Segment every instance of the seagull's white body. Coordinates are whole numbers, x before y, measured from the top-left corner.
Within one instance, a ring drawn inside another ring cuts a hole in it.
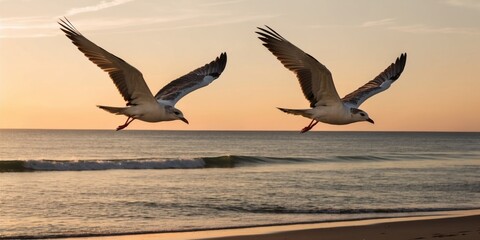
[[[342,125],[362,121],[366,121],[374,123],[369,117],[367,113],[357,108],[366,100],[372,96],[389,88],[392,83],[399,78],[406,64],[406,53],[402,54],[399,58],[380,74],[375,78],[358,89],[342,98],[340,98],[335,88],[330,71],[313,57],[291,43],[272,29],[267,26],[268,29],[259,28],[259,39],[263,41],[263,45],[275,55],[285,67],[292,71],[296,74],[305,97],[310,101],[310,109],[292,109],[278,108],[282,111],[291,114],[303,116],[312,120],[309,125],[302,130],[302,132],[308,131],[319,122],[337,125]]]
[[[122,111],[122,114],[147,122],[158,122],[162,121],[175,120],[169,118],[169,114],[167,114],[166,109],[166,105],[160,103],[152,102],[147,102],[140,105],[131,106],[126,108]]]
[[[108,52],[87,39],[66,19],[60,21],[61,29],[72,41],[78,48],[82,52],[94,63],[108,73],[119,91],[127,103],[127,107],[120,107],[98,106],[100,108],[114,114],[124,115],[128,117],[126,122],[116,129],[120,130],[128,126],[133,120],[138,119],[147,122],[155,122],[177,120],[181,120],[188,123],[182,112],[173,106],[184,96],[197,89],[208,85],[220,76],[225,68],[227,59],[226,53],[223,53],[213,61],[171,82],[164,87],[154,96],[148,87],[140,71],[133,67],[123,60]]]
[[[305,110],[310,113],[312,119],[314,119],[321,122],[330,124],[341,125],[348,124],[354,122],[354,119],[352,119],[349,109],[344,106],[345,105],[337,105],[321,107],[317,107],[310,109]]]

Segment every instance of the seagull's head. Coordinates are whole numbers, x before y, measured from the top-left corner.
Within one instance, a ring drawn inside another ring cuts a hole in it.
[[[366,121],[371,123],[374,124],[374,122],[368,115],[365,111],[356,108],[352,108],[350,109],[352,116],[353,120],[358,121]]]
[[[188,120],[184,117],[183,113],[178,109],[174,107],[170,107],[168,108],[167,109],[167,113],[171,119],[172,120],[180,120],[188,124],[189,124]]]

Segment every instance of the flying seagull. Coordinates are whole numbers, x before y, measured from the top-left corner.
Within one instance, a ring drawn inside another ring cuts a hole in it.
[[[267,29],[259,27],[256,33],[260,35],[259,39],[263,41],[263,45],[288,69],[295,73],[301,86],[304,95],[310,103],[310,109],[295,109],[277,108],[287,114],[299,115],[311,119],[310,124],[301,130],[302,133],[306,132],[313,128],[319,122],[337,125],[342,125],[362,121],[367,121],[373,124],[374,122],[365,111],[359,109],[359,106],[366,100],[376,94],[388,89],[393,82],[399,78],[405,66],[407,55],[406,53],[401,54],[396,60],[375,78],[351,93],[342,98],[340,98],[335,88],[330,71],[313,57],[291,43],[271,28],[266,26]]]
[[[66,35],[78,48],[83,53],[95,64],[109,74],[121,95],[127,103],[125,107],[96,106],[113,114],[128,116],[124,124],[117,127],[117,131],[125,128],[135,119],[141,120],[147,122],[155,122],[176,120],[180,120],[188,124],[188,121],[180,110],[174,107],[177,102],[183,97],[189,93],[197,89],[208,85],[213,81],[218,78],[226,67],[227,57],[226,53],[223,53],[213,61],[171,82],[164,87],[154,96],[148,87],[143,77],[141,72],[120,58],[110,53],[92,42],[85,37],[65,18],[65,20],[60,19],[61,29]]]

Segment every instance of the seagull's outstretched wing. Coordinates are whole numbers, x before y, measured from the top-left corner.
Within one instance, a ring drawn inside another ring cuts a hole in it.
[[[281,62],[284,66],[295,73],[301,86],[303,92],[305,96],[310,102],[311,107],[326,105],[331,105],[341,103],[340,98],[335,88],[330,71],[313,57],[298,48],[268,26],[265,27],[269,29],[257,28],[262,31],[255,32],[260,35],[259,39],[263,41],[263,45],[275,55]]]
[[[354,108],[358,108],[364,101],[372,96],[385,90],[389,88],[392,83],[399,78],[404,69],[406,63],[407,55],[408,54],[404,53],[396,59],[395,63],[393,63],[375,78],[353,92],[345,96],[342,100],[344,104]]]
[[[59,24],[61,25],[61,29],[66,35],[78,48],[82,52],[94,63],[109,74],[114,83],[128,105],[135,105],[145,101],[155,101],[152,94],[144,80],[141,72],[123,60],[108,52],[87,39],[65,18],[65,20],[60,19]]]
[[[162,88],[155,96],[158,102],[168,105],[173,106],[183,97],[189,93],[195,90],[208,85],[220,76],[220,75],[226,67],[227,57],[226,53],[223,53],[213,61],[171,82]]]

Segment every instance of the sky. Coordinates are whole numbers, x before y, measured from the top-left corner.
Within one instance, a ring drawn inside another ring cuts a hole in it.
[[[348,0],[162,0],[82,0],[74,1],[52,0],[0,0],[0,128],[69,129],[114,129],[125,121],[126,117],[111,114],[97,108],[95,105],[124,106],[124,102],[108,75],[86,58],[59,29],[58,18],[67,17],[83,35],[101,47],[126,61],[141,71],[147,83],[154,94],[167,83],[213,60],[223,52],[228,54],[227,67],[221,76],[211,84],[184,97],[176,105],[189,121],[189,125],[179,121],[152,123],[134,121],[127,129],[176,130],[300,130],[311,121],[299,116],[288,115],[275,108],[308,108],[309,104],[303,95],[295,75],[287,69],[263,46],[255,33],[257,27],[268,25],[297,46],[317,59],[331,71],[338,92],[342,98],[375,77],[405,51],[409,56],[402,76],[387,90],[367,100],[360,108],[368,113],[375,123],[362,122],[339,126],[319,124],[313,129],[319,131],[480,131],[480,112],[477,107],[480,102],[480,0],[410,0],[398,1],[372,0],[368,1]]]

